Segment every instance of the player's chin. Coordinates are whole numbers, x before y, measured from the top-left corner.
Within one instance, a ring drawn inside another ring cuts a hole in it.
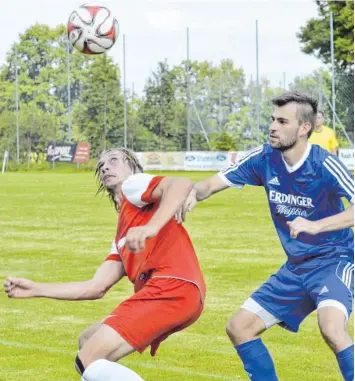
[[[275,149],[280,149],[282,145],[281,144],[280,142],[273,138],[270,138],[269,141],[270,146]]]
[[[113,177],[110,177],[103,181],[103,184],[106,190],[111,190],[115,189],[119,182],[117,178]]]

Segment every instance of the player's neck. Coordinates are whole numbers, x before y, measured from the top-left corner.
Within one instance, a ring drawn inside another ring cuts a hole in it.
[[[303,142],[300,141],[294,146],[290,149],[282,153],[284,159],[287,164],[291,167],[295,166],[302,158],[305,153],[306,149],[307,149],[308,141]]]
[[[322,123],[321,125],[316,125],[315,127],[315,131],[319,133],[320,132],[322,131],[323,127]]]
[[[116,203],[120,206],[122,202],[122,190],[121,192],[122,187],[122,183],[118,184],[117,184],[116,188],[115,186],[114,195],[114,199]]]

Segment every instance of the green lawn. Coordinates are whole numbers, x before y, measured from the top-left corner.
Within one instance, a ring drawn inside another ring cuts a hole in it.
[[[244,300],[283,263],[285,257],[271,222],[263,189],[248,187],[242,191],[230,190],[223,192],[200,204],[190,215],[186,224],[198,253],[208,286],[205,311],[199,321],[187,330],[172,336],[161,345],[158,356],[151,358],[148,352],[123,359],[122,363],[133,369],[148,381],[201,381],[224,380],[228,381],[247,380],[242,366],[225,333],[225,324]],[[30,278],[37,281],[56,282],[84,280],[90,277],[109,251],[116,227],[116,215],[107,198],[95,195],[96,187],[92,173],[44,173],[7,173],[0,177],[0,271],[1,283],[7,275]],[[132,285],[125,279],[101,300],[85,302],[67,302],[44,299],[22,300],[8,300],[4,293],[0,293],[0,381],[60,381],[79,380],[73,365],[77,349],[77,340],[80,332],[93,322],[100,320],[110,313],[117,304],[132,293]],[[276,326],[264,334],[264,340],[273,355],[281,381],[341,381],[337,364],[331,352],[323,342],[317,328],[316,317],[314,313],[302,324],[299,334],[293,334]],[[195,180],[207,177],[208,173],[183,173]]]

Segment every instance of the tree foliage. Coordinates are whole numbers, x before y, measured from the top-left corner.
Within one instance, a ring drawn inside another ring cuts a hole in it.
[[[330,13],[333,13],[334,43],[334,56],[337,66],[341,69],[346,69],[353,68],[354,62],[354,1],[317,1],[319,17],[310,19],[298,34],[298,38],[303,45],[302,50],[308,54],[313,54],[322,60],[325,64],[329,64],[331,60],[330,29]]]

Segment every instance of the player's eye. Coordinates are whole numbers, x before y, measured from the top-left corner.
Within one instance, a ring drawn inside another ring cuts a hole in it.
[[[114,157],[113,156],[110,160],[111,163],[116,163],[118,160],[118,158]]]

